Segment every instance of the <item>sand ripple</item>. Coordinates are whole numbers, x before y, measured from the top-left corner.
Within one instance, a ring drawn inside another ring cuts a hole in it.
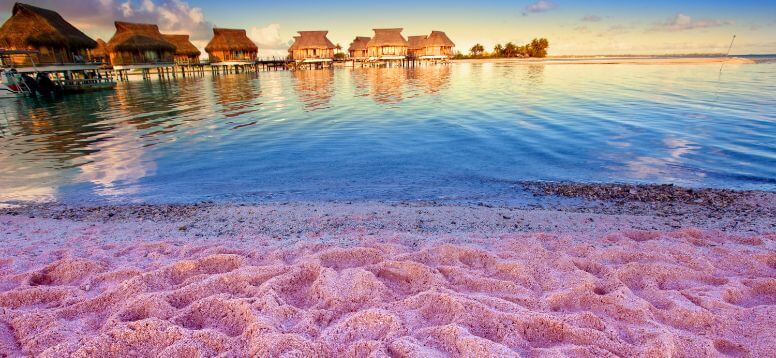
[[[23,259],[31,247],[4,248],[0,265],[0,350],[8,355],[63,356],[288,356],[411,357],[456,356],[474,357],[501,356],[766,356],[776,351],[776,254],[773,249],[776,236],[736,237],[692,230],[669,233],[633,231],[592,238],[536,234],[519,234],[490,237],[353,236],[334,242],[321,239],[283,245],[268,237],[257,237],[238,245],[168,242],[96,245],[87,237],[67,248],[44,249],[33,258]]]

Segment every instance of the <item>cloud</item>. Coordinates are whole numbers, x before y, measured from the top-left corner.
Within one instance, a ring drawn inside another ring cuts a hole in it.
[[[586,22],[599,22],[603,19],[599,16],[595,15],[587,15],[582,18],[581,17],[581,21]]]
[[[609,37],[626,34],[632,31],[636,27],[633,25],[625,25],[619,24],[610,26],[605,30],[597,34],[598,37]]]
[[[588,26],[578,26],[573,29],[573,30],[579,33],[586,33],[590,32],[590,28],[589,30]]]
[[[259,55],[262,57],[283,57],[287,55],[288,41],[282,39],[280,35],[280,24],[270,24],[263,27],[252,27],[247,31],[249,38],[255,42],[259,48]]]
[[[527,16],[528,13],[537,13],[546,12],[554,9],[557,7],[552,1],[548,0],[537,0],[537,1],[528,5],[524,7],[522,12],[523,16]]]
[[[650,29],[653,31],[668,31],[668,32],[689,30],[703,28],[708,28],[726,26],[735,24],[735,22],[730,20],[704,19],[696,20],[689,16],[681,13],[678,14],[662,23],[657,24]]]

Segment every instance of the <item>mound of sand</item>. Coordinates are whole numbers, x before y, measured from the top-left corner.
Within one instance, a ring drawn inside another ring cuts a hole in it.
[[[96,229],[62,246],[33,241],[2,246],[0,259],[0,350],[12,356],[197,356],[230,355],[273,356],[477,356],[719,356],[766,356],[776,351],[776,256],[773,235],[742,237],[692,230],[670,232],[627,231],[600,237],[578,237],[543,234],[506,234],[499,237],[451,236],[423,237],[416,235],[381,233],[282,244],[267,236],[226,244],[222,241],[98,243]]]

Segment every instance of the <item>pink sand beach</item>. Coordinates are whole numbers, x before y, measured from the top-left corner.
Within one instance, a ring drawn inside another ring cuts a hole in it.
[[[735,229],[721,230],[712,226],[725,219],[695,214],[671,218],[653,214],[576,212],[472,206],[360,204],[273,204],[240,206],[134,207],[4,211],[0,217],[0,349],[6,356],[79,357],[175,356],[358,357],[650,356],[767,356],[776,351],[776,240],[773,217],[761,215]]]

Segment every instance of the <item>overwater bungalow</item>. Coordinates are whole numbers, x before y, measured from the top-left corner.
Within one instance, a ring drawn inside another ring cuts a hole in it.
[[[454,44],[444,32],[440,31],[432,31],[430,35],[426,36],[408,36],[408,51],[409,55],[416,59],[425,60],[442,60],[447,59],[453,56],[453,52]]]
[[[425,39],[423,53],[420,58],[427,59],[446,59],[453,56],[453,49],[455,45],[451,39],[442,31],[432,31],[430,35]]]
[[[97,47],[97,42],[80,31],[54,11],[16,2],[12,9],[12,15],[0,28],[0,64],[3,70],[2,80],[10,91],[32,94],[37,93],[45,94],[54,91],[81,91],[112,88],[116,85],[108,77],[98,73],[100,63],[90,62],[89,51]],[[30,73],[37,73],[35,80],[26,74]]]
[[[173,55],[175,64],[180,65],[185,65],[200,64],[200,59],[201,51],[198,49],[191,43],[189,35],[179,34],[163,34],[164,38],[175,46],[175,51]]]
[[[367,46],[368,42],[372,39],[369,37],[365,37],[357,36],[350,45],[348,50],[350,58],[355,59],[363,59],[368,57],[368,53]]]
[[[62,18],[57,12],[17,2],[13,7],[11,16],[0,28],[0,48],[14,53],[4,57],[4,66],[13,68],[20,72],[92,70],[98,69],[96,65],[88,63],[88,51],[97,47],[97,42],[86,35]]]
[[[423,35],[418,36],[408,36],[408,56],[416,58],[423,56],[424,53],[427,36]]]
[[[407,56],[408,46],[408,41],[401,35],[402,28],[390,28],[388,29],[374,29],[375,35],[367,44],[368,55],[371,59],[380,60],[403,60]]]
[[[111,65],[110,64],[110,59],[107,44],[104,40],[99,38],[95,41],[97,42],[97,47],[89,51],[89,55],[90,61],[93,62],[101,63],[107,66]]]
[[[334,57],[334,51],[336,47],[327,37],[328,31],[299,31],[299,36],[294,37],[295,41],[289,49],[289,55],[291,59],[295,61],[312,62],[331,62]]]
[[[163,72],[174,66],[174,54],[177,48],[160,33],[157,25],[122,22],[115,22],[116,32],[107,44],[111,63],[115,70],[125,74],[129,70],[141,70],[144,77],[148,77],[150,69],[156,68],[161,77]]]
[[[214,36],[208,44],[205,49],[208,55],[211,66],[223,66],[252,64],[256,61],[258,53],[258,48],[255,43],[248,38],[245,30],[239,29],[235,29],[213,28]]]

